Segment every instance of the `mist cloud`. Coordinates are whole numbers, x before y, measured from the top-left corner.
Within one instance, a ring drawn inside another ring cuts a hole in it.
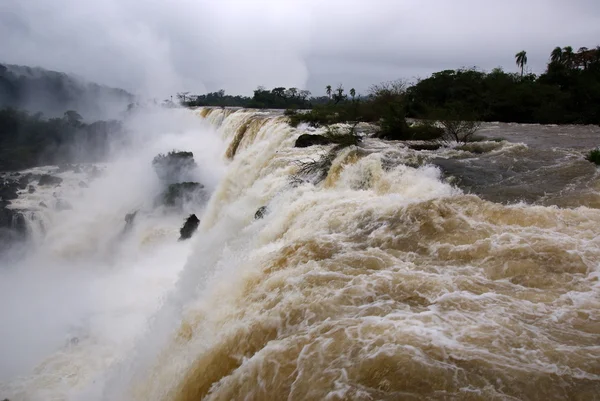
[[[503,66],[508,70],[514,68],[514,54],[523,49],[528,51],[530,68],[534,73],[543,70],[550,52],[554,46],[594,47],[600,36],[600,3],[593,0],[543,0],[494,2],[479,0],[457,0],[450,2],[439,0],[278,0],[240,1],[175,0],[171,1],[107,0],[101,2],[85,0],[4,0],[0,10],[0,34],[4,42],[0,49],[0,61],[39,66],[78,74],[88,79],[145,94],[165,96],[185,89],[196,93],[224,88],[228,92],[249,93],[258,85],[307,87],[318,94],[326,84],[353,86],[362,92],[372,83],[390,79],[422,77],[432,72],[447,68],[478,66],[485,69]]]

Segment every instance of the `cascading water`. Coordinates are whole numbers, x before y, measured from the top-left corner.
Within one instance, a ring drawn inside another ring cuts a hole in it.
[[[278,113],[247,110],[203,109],[196,111],[166,111],[142,121],[145,130],[88,188],[57,195],[68,200],[73,210],[46,211],[44,235],[24,263],[4,269],[0,289],[3,314],[0,396],[15,400],[310,400],[487,399],[525,400],[600,399],[600,175],[577,150],[555,148],[538,150],[519,143],[489,142],[434,151],[413,151],[400,144],[367,139],[359,146],[342,149],[332,156],[323,180],[297,179],[301,165],[331,154],[329,146],[293,148],[301,129],[292,129]],[[174,149],[191,150],[200,165],[198,178],[213,195],[204,209],[192,204],[179,214],[158,212],[150,204],[158,189],[148,165],[154,154]],[[202,218],[198,232],[190,242],[176,242],[182,216],[195,211]],[[132,233],[120,237],[124,214],[142,210]],[[539,176],[547,176],[547,181],[532,185]]]

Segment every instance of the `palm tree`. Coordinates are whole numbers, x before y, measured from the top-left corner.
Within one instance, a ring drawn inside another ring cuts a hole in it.
[[[351,88],[349,93],[350,93],[351,96],[354,101],[356,94],[356,92],[354,88],[353,88]]]
[[[331,85],[327,85],[326,88],[326,92],[329,98],[330,100],[331,98],[332,91],[332,87]]]
[[[552,52],[550,58],[552,63],[562,63],[563,59],[563,53],[561,48],[560,47],[556,47]]]
[[[527,63],[527,58],[526,51],[523,50],[515,55],[516,61],[517,66],[521,68],[521,77],[523,77],[524,72],[524,68]]]
[[[587,70],[588,64],[592,61],[591,58],[591,53],[587,47],[580,47],[576,55],[576,61],[577,65],[583,67],[585,71],[586,68]]]
[[[565,64],[568,68],[572,68],[572,67],[574,63],[574,54],[572,46],[568,46],[563,48],[563,60],[562,58],[563,64]]]

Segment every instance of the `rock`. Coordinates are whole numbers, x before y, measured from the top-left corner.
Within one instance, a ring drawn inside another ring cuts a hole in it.
[[[17,193],[19,188],[19,184],[17,182],[11,181],[5,181],[7,182],[0,183],[0,198],[5,201],[13,200],[18,198],[18,194]]]
[[[125,216],[125,220],[126,224],[124,230],[126,232],[130,230],[133,225],[134,221],[138,211],[136,211],[131,213],[130,213]]]
[[[28,193],[30,193],[30,194],[35,192],[36,190],[34,186],[33,185],[29,185],[28,188]]]
[[[46,174],[41,176],[39,180],[38,185],[58,185],[62,183],[62,178]]]
[[[161,154],[158,155],[153,159],[152,164],[155,171],[160,180],[168,184],[189,181],[193,178],[193,172],[197,167],[192,152],[172,151],[165,155]]]
[[[331,140],[322,135],[312,134],[303,134],[296,140],[295,147],[298,148],[304,148],[317,145],[327,145],[333,143]]]
[[[254,215],[255,220],[261,219],[265,216],[268,211],[267,206],[262,206],[256,211],[255,216]]]
[[[88,184],[87,185],[84,181],[80,181],[78,185],[79,185],[80,188],[87,188],[89,187]]]
[[[44,202],[40,202],[39,205],[41,207],[47,208],[48,207]]]
[[[407,145],[410,149],[418,151],[423,151],[425,150],[430,151],[434,151],[439,149],[443,146],[442,145],[438,143],[420,143],[416,144],[409,144]]]
[[[185,240],[191,238],[197,229],[199,225],[200,221],[194,213],[187,218],[185,223],[184,225],[180,230],[180,236],[179,241]]]
[[[27,188],[28,184],[31,182],[32,178],[32,173],[31,175],[30,173],[26,175],[21,177],[18,182],[19,184],[19,188],[23,190]]]
[[[183,182],[169,185],[167,189],[161,196],[158,203],[161,203],[167,206],[173,207],[177,207],[181,206],[185,203],[195,201],[202,197],[204,185],[196,182]]]

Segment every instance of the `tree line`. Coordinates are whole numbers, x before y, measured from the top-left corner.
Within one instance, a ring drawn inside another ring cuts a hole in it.
[[[411,85],[403,85],[402,107],[398,109],[407,117],[422,119],[436,119],[452,116],[465,120],[555,124],[600,124],[600,47],[590,49],[583,47],[576,52],[569,46],[555,48],[551,53],[545,71],[539,75],[527,72],[527,51],[521,51],[515,55],[515,61],[519,69],[518,73],[507,72],[500,68],[487,72],[475,68],[440,71]],[[287,109],[310,109],[323,106],[342,106],[347,109],[365,108],[355,104],[368,102],[373,92],[358,96],[353,88],[346,92],[340,84],[336,89],[329,85],[325,88],[325,96],[311,96],[311,92],[290,88],[279,87],[269,90],[259,86],[251,97],[225,95],[224,91],[195,96],[187,93],[177,95],[181,103],[189,107],[206,106]]]
[[[89,162],[100,161],[108,155],[110,145],[113,140],[121,137],[122,127],[118,121],[99,121],[89,124],[82,122],[82,117],[76,112],[71,110],[64,113],[63,117],[46,119],[41,113],[31,114],[25,111],[9,108],[0,110],[0,171],[20,170],[40,165],[80,162]]]

